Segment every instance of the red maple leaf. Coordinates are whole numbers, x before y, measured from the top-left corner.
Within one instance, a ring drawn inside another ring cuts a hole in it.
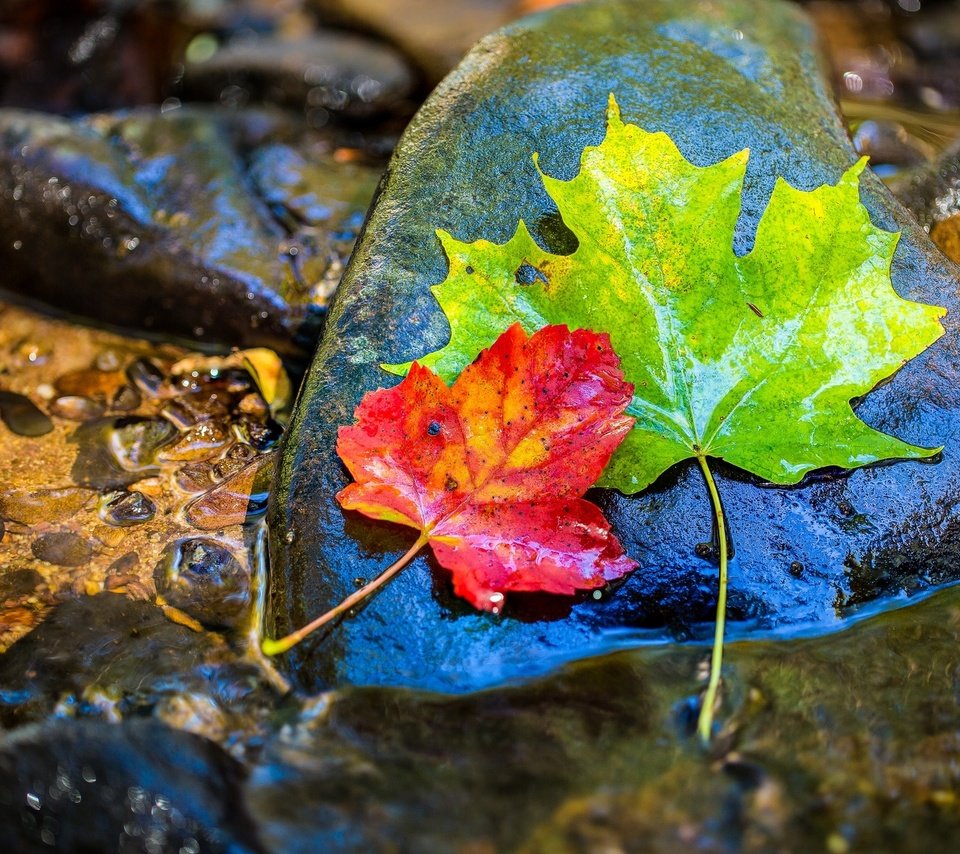
[[[356,424],[339,428],[337,450],[355,480],[336,496],[343,508],[418,529],[421,535],[408,552],[378,578],[317,620],[282,641],[265,641],[264,650],[272,654],[287,649],[311,631],[358,602],[402,568],[428,542],[439,562],[453,574],[454,591],[480,609],[498,612],[508,591],[544,591],[562,594],[596,588],[631,571],[638,564],[626,555],[599,508],[580,497],[598,478],[613,452],[633,426],[634,419],[623,414],[633,394],[607,335],[555,325],[545,327],[530,337],[516,323],[464,370],[450,388],[430,370],[415,363],[399,385],[367,393],[355,412]]]
[[[632,570],[637,564],[625,555],[598,507],[580,497],[596,480],[634,421],[623,414],[634,389],[625,381],[607,335],[550,325],[530,337],[515,323],[449,387],[427,368],[416,365],[397,387],[367,394],[356,411],[357,424],[339,429],[337,451],[356,480],[336,496],[343,508],[418,528],[441,564],[452,572],[455,592],[481,609],[497,611],[507,591],[544,591],[567,594],[600,586]]]

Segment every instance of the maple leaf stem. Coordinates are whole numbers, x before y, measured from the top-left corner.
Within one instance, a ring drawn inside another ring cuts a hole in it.
[[[264,639],[261,645],[262,652],[270,657],[287,651],[314,631],[361,602],[383,585],[407,565],[428,541],[428,535],[422,532],[420,536],[407,552],[374,579],[347,597],[339,604],[303,627],[278,640]]]
[[[697,731],[702,743],[706,746],[711,740],[714,713],[721,675],[725,626],[728,573],[727,539],[724,513],[718,490],[705,456],[698,455],[698,460],[705,479],[710,496],[717,528],[719,556],[719,585],[714,640],[712,652],[708,685],[702,701],[698,721]]]

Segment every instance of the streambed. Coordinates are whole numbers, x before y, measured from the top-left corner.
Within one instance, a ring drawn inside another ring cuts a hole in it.
[[[600,626],[577,622],[590,654],[570,654],[564,611],[534,601],[509,619],[525,622],[549,654],[497,672],[488,661],[405,679],[388,630],[413,638],[434,612],[400,604],[393,628],[378,624],[376,602],[293,666],[257,654],[261,626],[270,624],[267,501],[291,404],[281,378],[297,381],[388,154],[418,100],[441,73],[440,51],[394,35],[358,4],[374,52],[369,71],[349,70],[379,86],[340,90],[326,78],[305,91],[212,68],[217,100],[240,99],[226,119],[206,104],[197,77],[161,94],[144,90],[120,104],[81,86],[86,101],[35,104],[70,114],[57,139],[107,139],[140,169],[131,186],[148,196],[150,215],[114,229],[107,193],[98,255],[84,256],[89,278],[72,269],[72,287],[89,293],[59,310],[97,314],[95,295],[112,277],[165,276],[172,302],[150,310],[167,343],[92,327],[13,300],[3,303],[0,326],[3,375],[0,516],[3,520],[0,703],[1,816],[17,850],[272,851],[358,850],[573,851],[951,850],[958,823],[958,595],[952,568],[925,551],[905,550],[878,569],[855,561],[817,588],[815,618],[778,624],[734,594],[720,732],[707,752],[692,738],[715,592],[709,564],[644,601],[643,618]],[[923,193],[907,170],[931,164],[957,130],[949,51],[951,3],[923,12],[819,3],[812,8],[829,39],[859,149],[873,152],[879,171]],[[186,18],[185,47],[235,26],[305,35],[350,17],[322,2],[304,12],[251,2],[245,21]],[[167,272],[162,260],[186,248],[196,276],[231,276],[241,300],[284,322],[249,325],[250,311],[228,302],[194,324],[176,294],[196,280]],[[75,118],[79,111],[162,103],[200,102],[167,138],[152,129],[152,112],[118,120]],[[410,572],[450,627],[475,618],[451,598],[441,569],[427,564]],[[375,565],[407,545],[401,531],[356,532],[364,560]],[[928,201],[911,205],[949,252],[950,214]],[[184,179],[175,193],[148,195],[161,163],[178,157]],[[219,208],[194,210],[189,197],[211,179],[223,180]],[[786,562],[773,601],[791,601],[806,567]],[[913,60],[879,66],[880,45],[911,45]],[[56,257],[36,264],[52,282],[70,261],[58,243]],[[86,24],[115,20],[115,39],[135,39],[123,16],[109,10]],[[866,530],[872,519],[837,505],[838,525]],[[952,543],[950,506],[927,525]],[[248,247],[253,234],[261,251],[253,269],[230,247]],[[276,343],[290,321],[302,335],[287,350]],[[147,247],[150,261],[135,269],[116,266]],[[434,631],[423,639],[432,657],[445,635]],[[25,105],[10,74],[6,103]],[[934,191],[944,194],[951,174],[941,165]],[[929,22],[947,48],[931,48]],[[502,3],[503,23],[523,9]],[[465,2],[462,20],[481,19]],[[17,211],[14,186],[4,204]],[[112,271],[98,282],[97,263]]]

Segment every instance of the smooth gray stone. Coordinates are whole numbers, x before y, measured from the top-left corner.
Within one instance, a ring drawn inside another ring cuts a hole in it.
[[[320,111],[326,120],[330,116],[366,117],[402,109],[414,86],[414,76],[402,57],[391,47],[359,36],[342,33],[320,32],[298,41],[283,40],[276,37],[249,37],[228,42],[207,59],[186,63],[181,92],[185,99],[235,103],[262,102],[298,108],[307,112]]]
[[[746,252],[778,175],[804,190],[835,181],[857,158],[827,87],[808,21],[797,7],[786,3],[603,0],[530,17],[482,41],[425,104],[401,141],[340,289],[289,431],[272,504],[269,631],[277,635],[298,627],[355,591],[357,578],[373,578],[413,543],[413,531],[342,512],[334,496],[348,481],[334,448],[337,426],[350,423],[363,392],[397,382],[378,366],[414,358],[444,345],[449,328],[428,288],[445,279],[447,264],[434,230],[444,228],[460,239],[506,242],[522,217],[545,247],[569,250],[571,241],[530,160],[534,151],[544,172],[569,180],[577,171],[581,150],[603,138],[607,95],[615,92],[625,120],[670,135],[693,163],[712,164],[745,147],[751,151],[734,249]],[[746,473],[715,465],[737,553],[731,571],[730,634],[769,637],[785,632],[833,630],[854,605],[881,596],[895,597],[960,577],[960,488],[957,273],[874,175],[866,173],[861,196],[879,227],[903,232],[893,263],[893,283],[902,296],[947,306],[946,335],[861,403],[857,412],[868,423],[907,441],[946,449],[935,464],[906,463],[818,473],[796,488],[765,488]],[[307,689],[350,683],[398,685],[461,692],[546,671],[561,662],[644,640],[707,635],[715,613],[716,567],[696,546],[711,540],[711,510],[695,463],[677,465],[647,491],[631,498],[609,491],[595,495],[639,569],[598,602],[587,597],[509,596],[502,616],[479,613],[452,595],[449,575],[424,554],[355,615],[291,652],[283,663],[297,684]]]
[[[315,225],[308,220],[289,221],[279,204],[261,197],[247,168],[248,151],[242,149],[241,118],[212,109],[183,109],[161,114],[154,110],[93,116],[73,121],[37,113],[0,109],[0,266],[4,271],[1,289],[24,300],[44,303],[64,313],[207,347],[267,346],[287,356],[309,356],[319,331],[331,282],[325,281],[323,235],[341,230],[337,217],[318,223],[306,240],[303,227]],[[251,115],[248,135],[264,146],[285,134],[281,123],[268,116]],[[322,175],[310,187],[321,199],[325,197]],[[344,196],[337,188],[331,201]]]

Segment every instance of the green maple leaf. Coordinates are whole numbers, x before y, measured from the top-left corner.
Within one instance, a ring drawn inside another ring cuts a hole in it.
[[[778,179],[749,255],[737,256],[732,247],[748,153],[744,150],[719,163],[699,168],[685,159],[668,136],[623,123],[611,95],[606,136],[601,144],[584,150],[579,175],[566,182],[541,173],[545,187],[580,244],[572,255],[554,255],[538,247],[521,220],[514,236],[503,246],[481,240],[467,244],[440,230],[438,234],[449,260],[449,277],[433,290],[452,327],[449,345],[417,360],[450,381],[516,320],[531,334],[549,323],[608,332],[635,393],[627,412],[637,424],[613,457],[599,484],[632,493],[643,489],[674,464],[687,458],[719,458],[777,484],[796,484],[807,472],[824,466],[855,467],[885,459],[927,457],[939,450],[917,447],[872,429],[854,415],[849,400],[864,394],[941,336],[943,309],[902,299],[893,290],[888,269],[900,234],[875,228],[859,199],[859,178],[865,159],[850,168],[838,182],[805,193]],[[384,367],[403,373],[410,364]]]

